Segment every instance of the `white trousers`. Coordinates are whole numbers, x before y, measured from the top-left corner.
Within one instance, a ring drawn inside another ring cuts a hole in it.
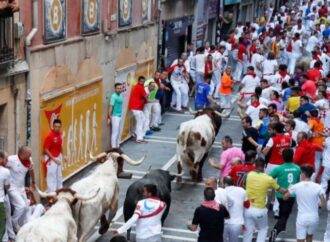
[[[321,181],[321,185],[323,189],[324,192],[326,192],[328,188],[328,182],[330,179],[330,167],[324,167],[324,170],[322,174]]]
[[[121,117],[115,116],[111,116],[111,147],[114,148],[119,148],[120,142],[120,131],[121,121]]]
[[[158,127],[162,120],[161,119],[161,106],[159,102],[154,102],[153,104],[152,102],[151,115],[151,121],[150,126],[153,127]]]
[[[146,119],[145,118],[144,112],[141,110],[131,110],[134,117],[136,121],[135,132],[138,141],[139,140],[143,140],[143,136],[145,135],[146,130],[144,130],[144,124]]]
[[[231,107],[231,103],[232,95],[230,94],[220,94],[221,107],[224,108],[229,108]]]
[[[245,222],[246,230],[243,236],[243,242],[251,242],[253,238],[253,234],[256,228],[258,230],[258,234],[256,242],[265,242],[267,236],[268,224],[268,220],[267,209],[265,208],[260,209],[262,208],[249,207],[251,208],[245,210]]]
[[[16,236],[13,227],[11,215],[11,209],[10,200],[8,195],[6,195],[4,200],[4,204],[6,211],[6,230],[4,235],[2,239],[3,242],[6,242],[10,240],[8,239],[12,239],[15,240],[16,238]]]
[[[330,216],[328,213],[327,223],[326,230],[324,236],[324,242],[330,242]]]
[[[235,81],[239,81],[240,82],[242,77],[243,71],[243,63],[238,61],[236,64],[236,67],[235,72],[233,76]]]
[[[221,75],[221,74],[220,70],[217,70],[213,73],[210,85],[210,92],[213,96],[218,97],[218,92],[217,92],[219,88],[220,84],[219,86]]]
[[[62,188],[63,187],[62,174],[62,165],[60,164],[61,165],[56,164],[53,160],[50,160],[47,165],[47,173],[46,177],[47,187],[47,192],[54,192],[58,189]],[[61,154],[55,158],[61,161],[61,164],[63,160],[63,156]],[[46,162],[49,158],[46,154],[45,157]]]
[[[188,94],[189,92],[189,87],[187,83],[186,82],[182,82],[172,81],[171,84],[176,96],[176,109],[181,110],[182,106],[186,107],[188,106],[189,98]],[[174,99],[172,97],[172,105],[173,103]]]
[[[224,229],[224,242],[237,242],[241,239],[239,239],[239,235],[241,234],[242,229],[242,225],[236,224],[225,224]]]
[[[300,55],[295,54],[291,54],[289,61],[288,71],[291,75],[295,73],[295,69],[296,65],[297,62],[300,57]]]
[[[12,217],[12,222],[14,227],[18,227],[23,225],[23,224],[26,219],[26,213],[28,212],[29,206],[28,200],[24,188],[12,188],[9,192],[9,196],[10,202],[12,206],[14,209]]]
[[[136,238],[136,242],[162,242],[162,240],[161,235],[157,235],[144,239],[142,239]]]

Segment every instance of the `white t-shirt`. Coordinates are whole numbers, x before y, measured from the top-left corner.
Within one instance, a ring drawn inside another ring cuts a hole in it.
[[[213,199],[227,208],[227,201],[228,203],[227,197],[227,193],[225,189],[218,187],[215,191],[215,199]]]
[[[324,99],[321,99],[315,102],[314,105],[316,107],[320,109],[320,110],[323,109],[329,109],[329,102],[328,100],[323,98]]]
[[[8,161],[6,165],[9,168],[10,172],[11,179],[10,182],[11,186],[9,190],[19,189],[24,189],[25,187],[25,177],[27,173],[29,170],[33,170],[33,162],[30,158],[31,164],[29,168],[27,168],[22,164],[17,155],[12,155],[8,157]]]
[[[251,66],[253,66],[255,71],[261,71],[263,70],[259,70],[258,67],[261,68],[262,68],[262,64],[265,59],[264,56],[263,56],[258,53],[256,53],[252,55],[251,62]]]
[[[311,128],[307,123],[297,118],[294,118],[295,123],[296,125],[294,131],[299,132],[297,133],[302,132],[306,132],[308,134],[310,132]]]
[[[272,87],[269,87],[262,89],[262,92],[261,97],[266,99],[270,101],[270,96],[271,92],[275,89]]]
[[[244,202],[248,200],[247,194],[245,190],[243,188],[234,186],[230,186],[225,188],[225,189],[227,193],[227,197],[232,202],[228,202],[228,210],[231,218],[225,221],[228,224],[244,225]]]
[[[325,167],[330,168],[330,137],[327,137],[325,140],[324,144],[323,155],[323,161],[322,165]]]
[[[281,91],[281,84],[284,82],[288,82],[290,78],[289,74],[288,76],[287,74],[284,78],[278,73],[274,75],[273,75],[271,79],[272,84],[276,91],[277,90],[278,92]]]
[[[318,217],[319,203],[320,199],[319,196],[321,195],[325,195],[321,185],[310,181],[302,181],[288,188],[289,192],[293,195],[296,195],[296,199],[298,207],[298,212],[297,219],[298,221],[299,217],[308,216]]]
[[[276,73],[275,72],[276,67],[277,69],[278,64],[276,60],[270,60],[266,59],[265,61],[264,59],[263,66],[263,72],[264,76],[265,74],[267,75]]]
[[[308,41],[306,47],[306,51],[311,52],[313,51],[315,46],[317,45],[319,41],[317,37],[313,35],[308,39]]]
[[[299,30],[297,25],[293,26],[293,27],[291,32],[293,36],[295,33],[300,33],[298,34],[302,35],[306,33],[306,30],[304,26],[302,25],[300,29]]]
[[[254,107],[251,105],[249,105],[246,111],[246,114],[251,117],[252,121],[252,127],[256,127],[257,124],[259,120],[259,113],[260,109],[265,108],[267,107],[265,106],[260,104],[258,107]]]
[[[134,215],[121,227],[117,230],[119,234],[126,232],[136,221],[136,238],[141,239],[147,239],[153,236],[160,235],[162,226],[161,223],[161,218],[166,208],[166,203],[156,198],[148,198],[139,201],[134,211]]]
[[[254,93],[256,87],[260,85],[260,81],[259,77],[256,76],[254,77],[250,75],[245,75],[241,82],[244,85],[244,89],[243,87],[242,92],[253,93]]]
[[[1,166],[0,167],[0,203],[3,203],[4,201],[5,194],[4,187],[10,185],[10,171],[7,169]]]
[[[198,54],[195,56],[196,66],[196,72],[204,73],[205,69],[205,61],[206,59],[204,54]]]
[[[303,46],[301,40],[299,39],[300,40],[292,41],[292,54],[298,56],[300,56],[302,54],[301,47]]]

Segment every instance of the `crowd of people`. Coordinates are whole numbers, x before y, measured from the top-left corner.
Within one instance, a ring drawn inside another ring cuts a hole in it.
[[[219,177],[221,187],[217,187],[217,179],[211,178],[206,181],[207,187],[204,192],[205,201],[196,209],[192,223],[189,227],[194,232],[199,224],[201,228],[198,241],[237,241],[241,233],[245,242],[252,241],[253,233],[258,230],[257,242],[265,241],[268,233],[268,209],[272,210],[277,222],[269,234],[269,241],[275,241],[279,233],[286,231],[286,224],[295,203],[299,206],[296,221],[296,233],[297,241],[312,241],[319,224],[319,207],[325,207],[330,175],[330,110],[329,105],[330,91],[327,85],[330,79],[330,13],[330,6],[327,1],[303,1],[291,6],[285,4],[276,12],[271,5],[262,18],[244,24],[240,23],[227,34],[217,46],[207,44],[194,50],[190,44],[187,49],[164,73],[155,72],[153,87],[142,80],[140,88],[144,103],[149,103],[148,93],[156,88],[172,94],[170,106],[175,112],[183,112],[189,110],[189,97],[194,97],[193,109],[197,110],[207,107],[232,110],[237,103],[238,113],[241,118],[243,131],[241,148],[234,147],[231,136],[225,136],[222,142],[223,152],[218,163],[214,158],[209,159],[209,165],[221,171]],[[152,130],[160,124],[150,120],[159,120],[160,114],[147,106],[139,107],[140,113],[144,113],[143,119],[138,117],[134,108],[132,110],[137,122],[136,129],[137,142],[145,142]],[[324,237],[324,241],[330,241],[330,219]],[[135,90],[132,91],[135,104]],[[159,74],[164,75],[159,82]],[[269,190],[277,191],[269,194]]]

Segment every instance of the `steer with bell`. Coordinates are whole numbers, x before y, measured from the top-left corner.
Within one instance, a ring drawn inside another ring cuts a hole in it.
[[[17,235],[16,242],[35,242],[39,241],[60,242],[77,242],[77,227],[74,219],[72,213],[72,206],[78,201],[87,201],[94,198],[98,195],[99,191],[94,188],[91,196],[84,197],[69,188],[63,188],[51,193],[45,193],[37,190],[41,197],[46,198],[50,198],[55,201],[55,204],[41,217],[24,225],[19,231]]]
[[[74,190],[82,194],[90,194],[92,190],[96,188],[101,190],[93,200],[78,202],[75,207],[74,212],[74,217],[78,227],[78,236],[79,242],[85,242],[92,235],[94,227],[100,219],[101,224],[99,231],[100,235],[106,233],[112,220],[116,213],[118,207],[119,191],[119,185],[117,177],[117,173],[118,163],[125,161],[132,165],[138,165],[142,163],[145,157],[137,161],[130,158],[119,149],[112,149],[107,152],[102,153],[94,157],[95,156],[90,155],[91,160],[95,161],[104,162],[96,168],[90,175],[85,178],[74,183],[71,187]],[[109,212],[108,217],[105,215]]]
[[[215,138],[219,131],[222,123],[222,117],[228,117],[228,114],[224,114],[214,110],[211,108],[205,108],[194,113],[195,118],[186,122],[181,123],[177,139],[176,153],[178,162],[177,165],[178,174],[177,175],[177,182],[179,185],[182,181],[183,171],[183,164],[185,164],[189,167],[192,178],[195,182],[202,180],[202,170],[203,164],[213,143],[214,143]]]

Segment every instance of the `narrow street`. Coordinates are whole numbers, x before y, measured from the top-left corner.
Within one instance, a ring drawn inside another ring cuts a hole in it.
[[[192,114],[180,114],[172,112],[168,112],[163,115],[163,121],[165,124],[162,128],[162,132],[153,134],[146,145],[137,145],[132,141],[127,141],[122,145],[122,149],[129,155],[136,159],[141,157],[146,154],[146,159],[141,165],[136,167],[125,164],[125,170],[134,174],[132,180],[126,180],[120,179],[120,198],[118,211],[111,228],[117,228],[124,222],[122,214],[122,207],[128,186],[135,181],[143,176],[150,169],[162,169],[176,172],[176,168],[175,147],[179,124],[192,118]],[[195,208],[200,204],[203,198],[203,183],[194,184],[189,176],[189,172],[186,170],[184,176],[184,186],[180,189],[177,188],[175,181],[172,182],[172,202],[169,214],[165,222],[163,230],[163,236],[164,242],[181,241],[179,242],[197,241],[197,234],[188,230],[186,226],[192,219]],[[241,144],[241,135],[242,129],[238,115],[234,111],[230,118],[223,120],[223,124],[214,144],[208,156],[218,158],[222,152],[220,144],[221,138],[227,135],[232,137],[235,146],[239,147]],[[286,233],[280,233],[278,241],[292,242],[296,241],[295,236],[295,223],[297,210],[295,205],[294,211],[290,217]],[[326,223],[327,212],[322,209],[320,225],[314,241],[322,241],[324,231]],[[214,169],[206,162],[203,168],[203,177],[206,178],[210,176],[218,177],[218,172]],[[99,238],[97,231],[88,242],[108,242],[111,237],[111,231]],[[274,224],[273,213],[269,211],[269,226],[271,229]],[[67,182],[69,184],[77,179],[81,179],[84,175],[80,174]],[[133,230],[131,241],[134,242],[134,228]]]

